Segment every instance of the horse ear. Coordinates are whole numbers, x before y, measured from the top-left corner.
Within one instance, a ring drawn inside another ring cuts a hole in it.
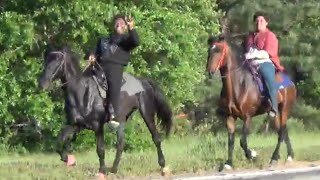
[[[53,52],[55,48],[54,47],[51,43],[48,43],[46,47],[46,50],[44,52],[44,57],[48,57],[47,56],[52,50]]]
[[[225,35],[221,34],[220,34],[218,38],[218,40],[219,42],[225,40],[226,39]]]
[[[72,50],[68,47],[70,46],[63,46],[62,51],[62,52],[67,53],[68,53]]]
[[[91,49],[89,50],[85,53],[84,58],[85,60],[89,59],[90,54],[91,55],[94,55],[95,53],[94,49]]]
[[[210,46],[211,45],[215,42],[217,42],[217,38],[214,36],[210,36],[207,41],[208,45]]]

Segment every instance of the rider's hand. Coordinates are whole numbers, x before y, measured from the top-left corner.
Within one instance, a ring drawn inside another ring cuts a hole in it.
[[[254,48],[250,48],[249,52],[246,53],[245,56],[246,59],[252,59],[256,58],[257,51],[258,50]]]
[[[90,64],[95,63],[96,59],[94,55],[90,55],[88,60]]]
[[[254,52],[249,52],[245,54],[245,58],[248,60],[249,59],[254,59],[256,57]]]
[[[132,30],[134,27],[134,21],[132,17],[130,16],[128,17],[126,17],[125,20],[128,26],[129,30]]]
[[[277,69],[281,72],[282,72],[286,69],[282,66],[279,66]]]

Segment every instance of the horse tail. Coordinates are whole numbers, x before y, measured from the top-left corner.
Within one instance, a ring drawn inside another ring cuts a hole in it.
[[[169,136],[172,126],[172,119],[173,114],[170,106],[166,100],[166,98],[163,92],[160,87],[151,80],[147,79],[146,80],[148,83],[152,88],[152,96],[153,96],[156,108],[157,117],[161,120],[160,123],[163,129],[165,130],[167,138]]]

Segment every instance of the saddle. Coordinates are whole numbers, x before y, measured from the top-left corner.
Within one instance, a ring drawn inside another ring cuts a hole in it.
[[[101,68],[97,68],[96,66],[92,66],[93,77],[98,85],[99,86],[105,91],[107,92],[108,90],[108,84],[107,79],[104,72]],[[123,78],[122,81],[121,86],[122,86],[126,83],[126,79]]]
[[[93,77],[98,85],[105,91],[108,91],[108,85],[106,77],[104,72],[103,71],[103,70],[95,68],[94,66],[93,68]]]

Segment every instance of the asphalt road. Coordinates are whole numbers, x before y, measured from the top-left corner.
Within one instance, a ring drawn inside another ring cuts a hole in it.
[[[250,180],[303,180],[320,180],[320,166],[316,167],[300,168],[295,169],[277,170],[268,170],[253,172],[242,173],[230,174],[217,174],[204,176],[192,177],[184,177],[174,178],[174,180],[245,180],[243,179]]]

